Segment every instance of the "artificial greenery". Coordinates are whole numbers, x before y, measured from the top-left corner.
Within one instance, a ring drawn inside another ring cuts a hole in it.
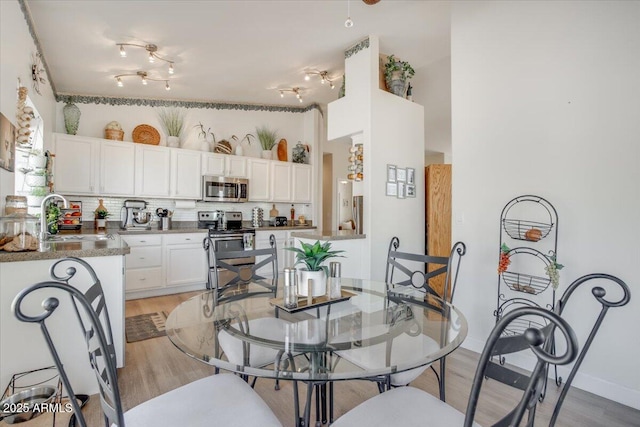
[[[110,215],[108,211],[105,209],[98,209],[95,211],[95,215],[97,219],[105,219]]]
[[[60,209],[56,203],[52,203],[47,207],[46,214],[46,220],[47,226],[49,233],[54,234],[58,233],[58,223],[61,213]]]
[[[215,135],[211,130],[211,128],[205,129],[204,125],[200,122],[195,126],[193,127],[199,129],[199,137],[204,139],[204,140],[208,141],[208,137],[210,134],[213,140],[213,143],[216,143],[216,139]]]
[[[415,72],[409,63],[405,61],[400,61],[395,58],[394,55],[390,55],[387,62],[385,64],[385,76],[386,80],[390,80],[394,72],[400,71],[400,79],[403,81],[410,79],[414,76]]]
[[[301,264],[305,264],[309,271],[318,271],[323,270],[328,277],[328,267],[321,264],[329,258],[344,256],[337,254],[344,252],[343,250],[331,251],[331,243],[329,242],[321,243],[319,240],[312,244],[300,242],[302,249],[290,247],[285,249],[292,251],[296,253],[296,261],[295,265]]]
[[[251,139],[249,138],[254,138],[256,137],[249,133],[248,133],[241,139],[239,139],[236,135],[232,135],[231,138],[236,141],[240,141],[239,142],[241,145],[244,140],[247,140],[249,145],[251,145]]]
[[[276,131],[268,129],[266,126],[261,126],[263,127],[256,128],[256,134],[259,141],[261,145],[263,150],[270,150],[276,145],[277,133]]]
[[[158,116],[164,131],[166,132],[168,136],[180,137],[183,130],[185,118],[185,113],[182,109],[176,108],[162,108],[158,110]]]

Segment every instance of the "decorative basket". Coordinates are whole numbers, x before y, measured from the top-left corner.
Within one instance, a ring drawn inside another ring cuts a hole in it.
[[[105,129],[105,139],[123,141],[124,135],[124,131],[115,129]]]

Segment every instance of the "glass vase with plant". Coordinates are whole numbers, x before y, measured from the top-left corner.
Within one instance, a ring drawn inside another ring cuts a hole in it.
[[[390,92],[402,97],[404,97],[407,89],[407,81],[414,76],[415,72],[411,65],[405,61],[401,61],[395,58],[394,55],[390,55],[384,66],[385,81]]]
[[[46,210],[46,217],[47,229],[50,234],[57,234],[59,229],[58,225],[59,223],[59,219],[61,215],[61,211],[59,207],[56,203],[50,203]]]
[[[259,141],[261,145],[263,151],[262,156],[267,159],[272,159],[271,151],[276,144],[277,132],[266,127],[267,126],[264,126],[256,128],[256,134]]]
[[[179,147],[180,143],[180,138],[183,132],[186,113],[182,109],[176,108],[162,108],[158,110],[158,115],[162,127],[167,136],[168,145],[174,147]]]

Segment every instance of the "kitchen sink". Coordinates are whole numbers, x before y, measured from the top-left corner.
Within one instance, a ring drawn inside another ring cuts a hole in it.
[[[105,240],[114,239],[114,236],[111,234],[79,234],[77,235],[49,235],[46,240],[54,242],[63,242],[72,241],[70,242],[79,241],[101,241]]]

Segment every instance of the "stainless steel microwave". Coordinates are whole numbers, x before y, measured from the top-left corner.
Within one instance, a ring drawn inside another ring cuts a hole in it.
[[[221,176],[202,176],[202,201],[211,202],[246,202],[248,195],[248,179],[238,178],[233,178]]]

